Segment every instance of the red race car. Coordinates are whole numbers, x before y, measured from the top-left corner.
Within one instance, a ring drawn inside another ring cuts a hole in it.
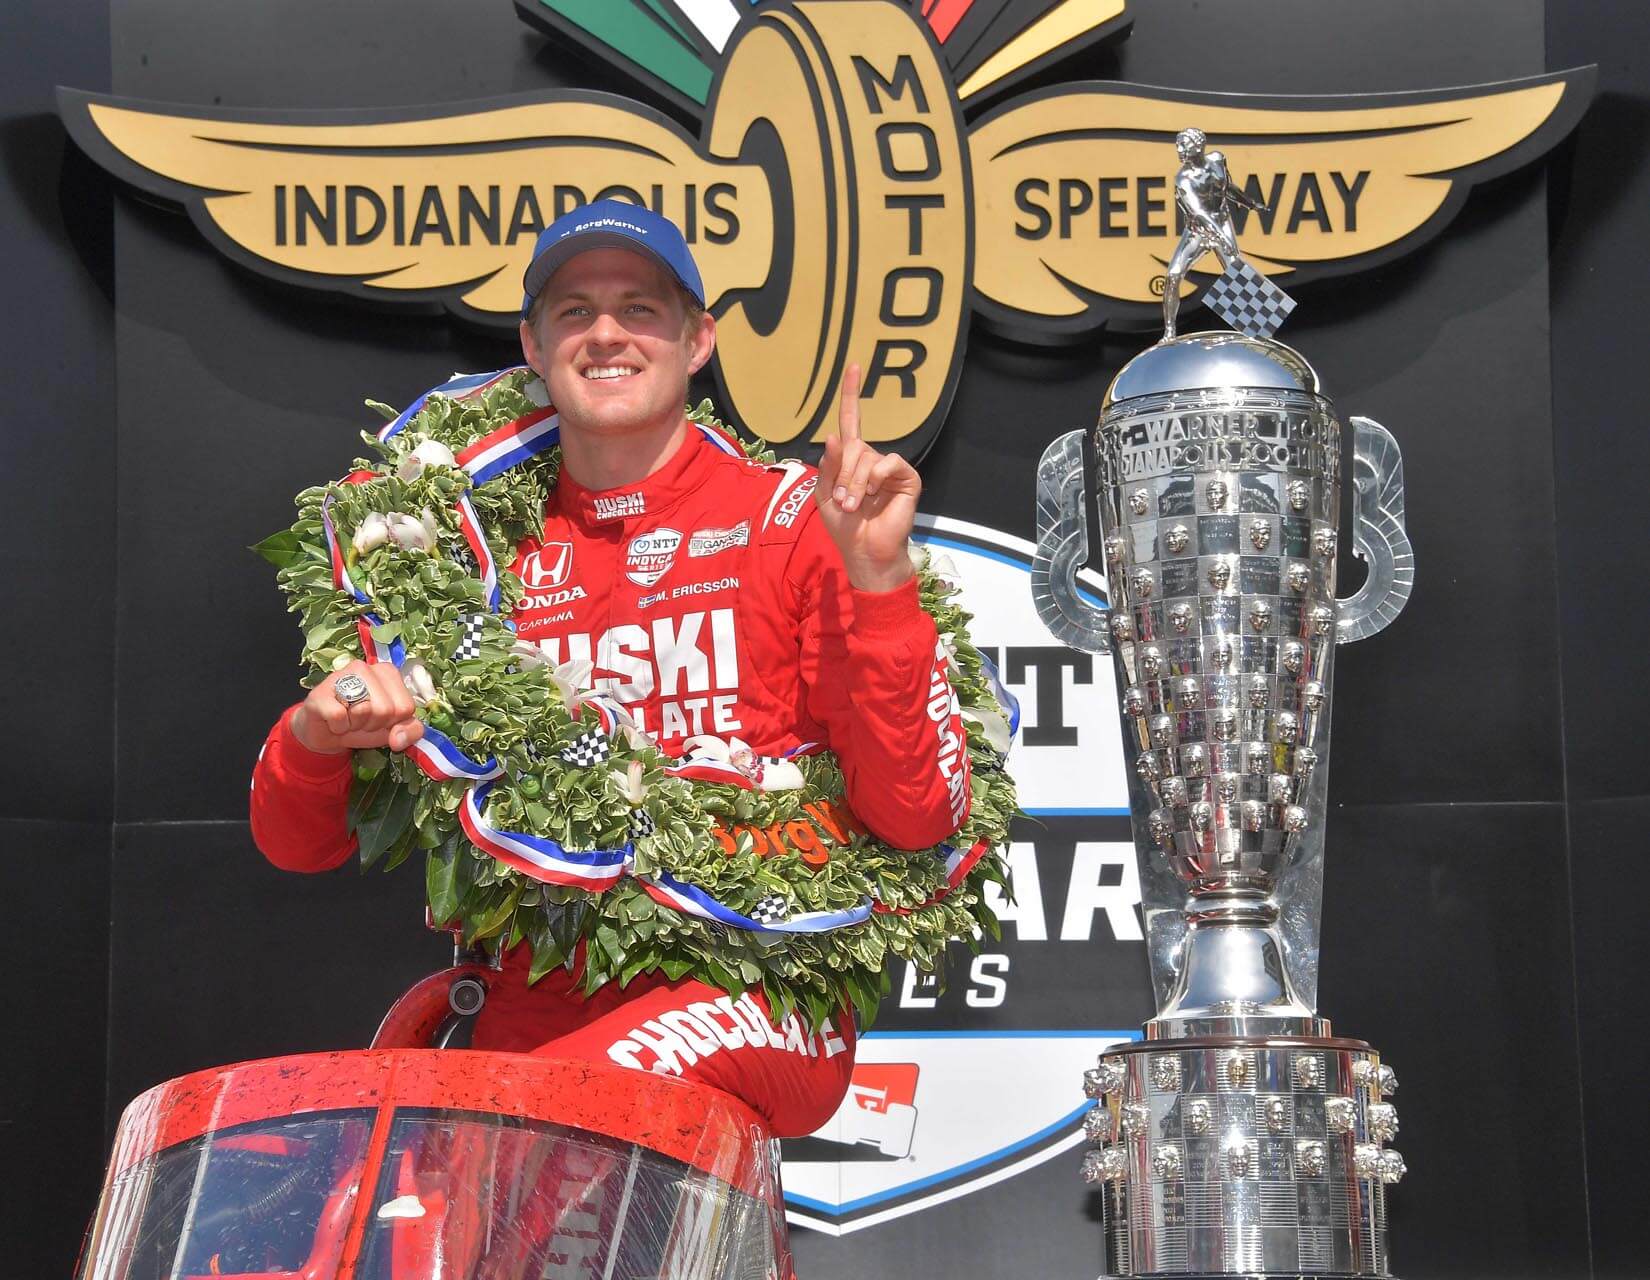
[[[454,1048],[485,996],[486,970],[467,965],[426,978],[396,1004],[368,1050],[283,1057],[198,1072],[156,1086],[130,1104],[120,1122],[102,1195],[83,1253],[78,1280],[202,1280],[219,1275],[271,1280],[768,1280],[792,1276],[775,1144],[759,1116],[729,1094],[666,1077],[604,1064]]]

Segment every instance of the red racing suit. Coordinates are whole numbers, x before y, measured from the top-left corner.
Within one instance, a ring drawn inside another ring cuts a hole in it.
[[[765,466],[728,452],[709,429],[690,429],[689,438],[659,470],[635,485],[592,492],[563,475],[548,501],[544,539],[523,541],[511,566],[526,588],[514,618],[519,638],[538,644],[552,663],[589,658],[597,688],[617,698],[669,755],[699,733],[742,740],[762,756],[819,743],[836,753],[845,777],[848,803],[859,820],[893,846],[920,850],[941,841],[965,819],[969,802],[969,762],[957,703],[948,685],[945,654],[912,582],[885,594],[856,591],[816,511],[816,472],[796,462]],[[621,991],[614,983],[581,1001],[562,970],[527,989],[524,946],[505,958],[507,981],[491,995],[476,1026],[475,1047],[602,1055],[628,1066],[678,1074],[724,1088],[762,1112],[781,1136],[807,1133],[830,1117],[845,1091],[852,1065],[853,1026],[846,1017],[811,1037],[793,1024],[768,1035],[740,1027],[750,1008],[703,984],[644,974]],[[291,709],[272,729],[254,772],[251,811],[253,837],[269,861],[287,870],[322,871],[344,863],[356,847],[346,823],[350,759],[309,752],[290,731]]]

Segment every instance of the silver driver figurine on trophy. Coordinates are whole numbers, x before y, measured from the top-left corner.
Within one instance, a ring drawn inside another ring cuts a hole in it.
[[[1335,598],[1343,429],[1310,364],[1272,336],[1294,302],[1241,258],[1229,213],[1236,199],[1223,157],[1191,128],[1180,134],[1176,195],[1186,223],[1165,282],[1165,338],[1127,364],[1109,386],[1094,435],[1094,492],[1100,517],[1111,608],[1097,610],[1078,594],[1074,575],[1088,558],[1083,431],[1058,438],[1040,460],[1034,593],[1041,617],[1062,642],[1114,656],[1156,1013],[1142,1040],[1107,1051],[1083,1081],[1096,1106],[1088,1115],[1084,1175],[1103,1188],[1105,1273],[1116,1276],[1383,1276],[1388,1274],[1384,1189],[1405,1171],[1400,1154],[1383,1145],[1397,1133],[1393,1073],[1366,1042],[1336,1037],[1316,1007],[1331,682],[1336,646],[1381,631],[1405,605],[1413,581],[1398,445],[1378,422],[1353,417],[1354,542],[1371,573],[1353,597]],[[1224,270],[1203,298],[1233,329],[1173,336],[1183,274],[1210,249]]]

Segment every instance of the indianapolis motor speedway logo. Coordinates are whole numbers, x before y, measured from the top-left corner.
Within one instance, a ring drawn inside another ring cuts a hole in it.
[[[646,89],[700,119],[697,138],[651,106],[607,94],[572,91],[384,111],[216,111],[61,90],[60,112],[78,144],[118,178],[185,208],[206,238],[241,265],[285,282],[381,302],[437,303],[470,321],[515,326],[526,259],[543,224],[602,195],[645,203],[677,221],[695,250],[720,327],[717,371],[724,409],[783,452],[805,451],[832,428],[831,399],[848,362],[864,367],[863,433],[914,459],[933,442],[953,397],[972,316],[1027,341],[1059,340],[1110,322],[1149,322],[1176,230],[1173,134],[1191,123],[1203,128],[1269,212],[1236,215],[1248,260],[1294,283],[1356,271],[1408,252],[1443,228],[1472,185],[1522,165],[1551,147],[1576,122],[1592,91],[1590,69],[1463,89],[1321,98],[1212,94],[1107,82],[1063,83],[1003,101],[1006,89],[1077,49],[1127,29],[1123,0],[1009,6],[1001,0],[614,0],[517,0],[523,16],[625,69]]]

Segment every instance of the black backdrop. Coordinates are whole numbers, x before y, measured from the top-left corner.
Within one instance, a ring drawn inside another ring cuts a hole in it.
[[[220,1061],[362,1042],[394,993],[444,959],[441,943],[417,929],[419,877],[281,876],[255,856],[244,828],[246,773],[264,728],[293,693],[296,632],[247,544],[286,521],[290,494],[347,458],[363,395],[403,401],[452,369],[495,367],[511,356],[498,342],[434,318],[362,311],[246,277],[210,251],[185,220],[121,194],[70,145],[50,112],[53,83],[226,108],[424,104],[564,85],[633,90],[522,25],[504,0],[225,5],[193,0],[11,1],[0,14],[0,220],[8,303],[0,317],[10,371],[0,443],[7,661],[0,665],[0,711],[10,739],[0,817],[8,985],[1,1110],[5,1275],[63,1275],[91,1207],[109,1130],[128,1097],[159,1079]],[[1402,262],[1304,294],[1288,336],[1316,362],[1344,410],[1380,417],[1403,443],[1420,579],[1401,623],[1340,663],[1322,1001],[1339,1028],[1380,1045],[1404,1075],[1402,1146],[1413,1170],[1392,1201],[1397,1266],[1412,1275],[1638,1275],[1649,1122],[1643,1091],[1647,790],[1636,749],[1650,710],[1645,510],[1628,382],[1649,339],[1642,244],[1650,18],[1631,1],[1409,0],[1375,6],[1349,0],[1161,0],[1137,6],[1128,40],[1065,63],[1057,74],[1209,89],[1330,93],[1472,84],[1598,61],[1600,100],[1552,160],[1479,190],[1439,241]],[[929,508],[1029,534],[1031,468],[1049,434],[1090,421],[1106,382],[1140,339],[1114,336],[1055,351],[1012,345],[975,330],[951,421],[924,465]],[[839,1240],[797,1233],[804,1274],[894,1275],[938,1265],[967,1274],[1093,1274],[1097,1231],[1070,1152],[994,1189]],[[1151,1012],[1134,957],[1099,1025],[1130,1025]]]

